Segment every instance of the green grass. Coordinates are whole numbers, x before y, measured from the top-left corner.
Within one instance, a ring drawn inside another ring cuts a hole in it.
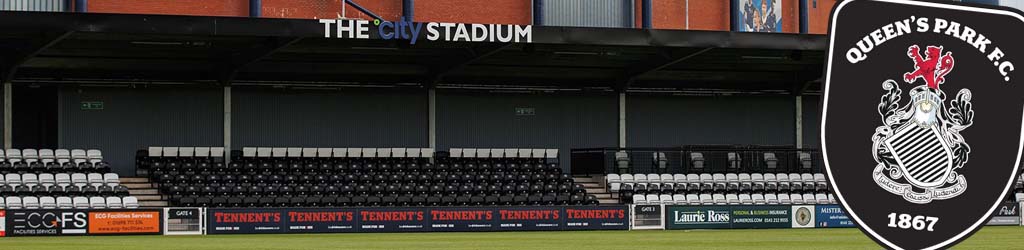
[[[756,230],[622,231],[554,232],[445,233],[401,233],[345,234],[261,235],[175,236],[120,236],[0,238],[0,249],[22,250],[41,249],[111,250],[118,249],[149,250],[178,249],[245,250],[268,249],[441,249],[448,250],[473,249],[513,249],[517,250],[540,249],[583,249],[587,250],[626,249],[654,250],[661,249],[880,249],[877,245],[856,229],[763,229]],[[986,227],[956,248],[962,249],[1004,249],[1024,247],[1024,227]]]

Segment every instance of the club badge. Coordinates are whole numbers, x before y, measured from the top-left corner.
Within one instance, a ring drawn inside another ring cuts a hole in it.
[[[1024,18],[1019,11],[997,7],[901,0],[848,0],[836,4],[830,24],[830,46],[825,77],[821,134],[822,148],[832,190],[862,231],[883,246],[894,249],[930,249],[947,248],[963,240],[980,228],[1007,197],[1018,172],[1021,154],[1024,118],[1024,88],[1015,80],[1014,63],[1024,51],[1024,38],[1015,31],[1024,28]]]

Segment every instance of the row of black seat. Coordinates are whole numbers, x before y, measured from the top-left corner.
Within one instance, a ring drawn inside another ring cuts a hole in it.
[[[307,196],[340,195],[348,196],[373,194],[378,195],[462,195],[543,194],[572,194],[583,195],[587,192],[582,184],[554,184],[534,183],[514,185],[510,184],[500,185],[467,184],[459,185],[455,184],[441,185],[305,185],[253,185],[245,186],[237,185],[233,186],[219,185],[173,185],[161,186],[161,191],[171,197],[180,196],[253,196]]]
[[[501,184],[541,182],[564,184],[570,184],[575,183],[569,174],[539,173],[516,173],[462,172],[464,173],[446,172],[432,174],[411,172],[403,174],[396,173],[392,174],[352,174],[312,175],[265,175],[261,174],[251,175],[244,174],[240,175],[196,174],[190,175],[180,174],[176,175],[166,174],[153,177],[156,182],[162,184],[256,184],[389,184],[458,184],[462,183]]]
[[[229,164],[217,163],[158,163],[151,166],[150,173],[156,176],[173,172],[184,173],[213,173],[230,174],[251,173],[292,174],[306,173],[311,174],[380,173],[423,172],[515,172],[540,173],[561,173],[561,168],[555,164],[465,164],[436,164],[425,163],[421,164],[415,163],[411,164],[393,163],[360,164],[300,163],[240,163],[234,162]]]
[[[129,196],[129,189],[123,185],[113,186],[104,185],[98,186],[65,186],[34,186],[30,187],[26,186],[21,186],[13,187],[5,185],[0,185],[0,196]]]
[[[442,196],[436,195],[400,196],[396,195],[382,196],[321,196],[299,197],[224,197],[220,196],[210,197],[183,197],[171,202],[177,206],[196,207],[383,207],[440,206],[504,206],[527,205],[598,205],[597,197],[591,195],[518,195],[458,196],[450,195]]]
[[[82,162],[78,163],[68,162],[61,163],[51,162],[46,163],[38,162],[27,163],[23,162],[12,163],[6,162],[2,162],[0,165],[0,174],[16,173],[20,174],[31,173],[65,173],[69,172],[90,173],[110,173],[110,165],[105,162]]]

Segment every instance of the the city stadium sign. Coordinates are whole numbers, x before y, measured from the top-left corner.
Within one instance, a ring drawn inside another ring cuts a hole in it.
[[[322,19],[318,20],[323,26],[325,38],[362,39],[407,40],[410,44],[414,44],[425,39],[429,41],[464,42],[533,43],[532,25],[473,24],[436,22],[422,23],[408,21],[402,17],[402,21],[362,20]]]

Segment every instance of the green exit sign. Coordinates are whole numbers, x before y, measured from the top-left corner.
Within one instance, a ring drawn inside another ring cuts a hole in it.
[[[92,101],[88,102],[85,101],[81,102],[81,110],[103,110],[104,108],[104,102]]]
[[[521,107],[517,107],[515,110],[515,115],[520,116],[531,116],[535,115],[535,108]]]

